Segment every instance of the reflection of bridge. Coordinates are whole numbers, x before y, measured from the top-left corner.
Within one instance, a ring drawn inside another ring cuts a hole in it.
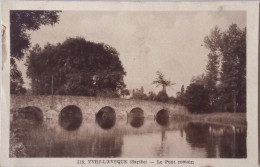
[[[115,98],[101,98],[78,96],[47,96],[43,95],[39,96],[33,95],[11,95],[11,109],[16,109],[25,107],[30,106],[38,107],[43,112],[43,116],[45,117],[50,114],[51,115],[57,115],[51,112],[59,113],[64,107],[71,105],[77,106],[82,112],[84,118],[94,118],[96,113],[103,107],[108,106],[114,109],[116,113],[116,117],[122,118],[126,118],[127,112],[129,113],[132,109],[137,107],[141,108],[144,112],[144,117],[153,117],[159,111],[163,109],[169,111],[170,115],[179,114],[183,114],[187,113],[187,109],[185,107],[177,105],[165,103],[155,102],[140,100],[131,100]],[[51,110],[51,106],[53,106],[53,110]]]

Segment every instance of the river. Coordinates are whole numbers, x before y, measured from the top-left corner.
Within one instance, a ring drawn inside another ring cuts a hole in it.
[[[142,117],[131,117],[127,119],[108,119],[107,123],[99,120],[84,119],[74,128],[69,128],[63,125],[60,120],[44,120],[40,125],[28,127],[20,139],[20,141],[25,147],[27,157],[115,157],[138,158],[227,158],[247,158],[246,140],[247,132],[246,127],[240,127],[190,122],[186,122],[170,120],[167,124],[163,124],[152,118],[150,119]]]

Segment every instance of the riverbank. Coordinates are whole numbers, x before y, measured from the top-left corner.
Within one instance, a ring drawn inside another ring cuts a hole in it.
[[[183,121],[188,121],[205,123],[222,124],[226,125],[243,126],[247,126],[247,124],[246,113],[211,113],[209,114],[197,114],[179,115],[174,115],[173,114],[172,119]]]

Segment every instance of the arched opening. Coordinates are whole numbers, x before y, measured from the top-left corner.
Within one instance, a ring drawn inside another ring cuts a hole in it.
[[[69,105],[62,109],[59,115],[59,123],[64,129],[69,130],[75,130],[80,127],[83,118],[81,109],[78,107],[74,105]]]
[[[98,124],[102,129],[106,129],[107,130],[112,128],[115,124],[116,119],[116,115],[115,111],[112,107],[108,106],[101,108],[96,115],[96,120]]]
[[[37,107],[33,106],[29,106],[22,108],[20,110],[19,109],[16,116],[15,117],[19,119],[20,118],[28,120],[35,124],[42,124],[43,120],[43,113],[41,109]]]
[[[135,108],[134,108],[130,111],[129,116],[136,117],[144,117],[144,112],[141,108],[137,107]]]
[[[163,126],[167,126],[169,123],[169,112],[167,110],[163,109],[159,111],[158,111],[156,115],[156,122],[161,125]]]
[[[137,128],[141,127],[144,123],[144,112],[141,108],[137,107],[135,108],[133,108],[128,115],[128,121],[129,121],[131,126],[135,128]]]

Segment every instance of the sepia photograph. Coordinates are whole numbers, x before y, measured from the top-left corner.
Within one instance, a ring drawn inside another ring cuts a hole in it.
[[[246,10],[227,10],[221,5],[215,10],[95,10],[68,10],[60,8],[54,9],[8,9],[8,18],[7,31],[2,31],[2,40],[8,39],[9,50],[2,50],[11,56],[3,56],[3,68],[9,70],[9,91],[10,103],[8,107],[8,157],[13,159],[28,158],[159,158],[179,158],[188,160],[205,159],[247,159],[252,155],[248,152],[250,137],[249,128],[248,107],[248,93],[249,74],[248,53],[248,14]]]

